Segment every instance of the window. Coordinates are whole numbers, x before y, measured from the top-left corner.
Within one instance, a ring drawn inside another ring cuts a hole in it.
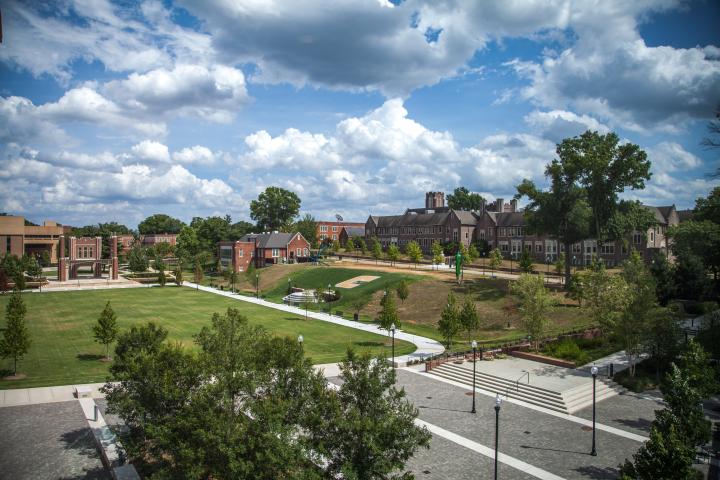
[[[482,240],[485,240],[485,231],[484,229],[480,229],[478,233],[478,238]]]
[[[239,256],[241,259],[244,255],[244,251],[245,250],[241,249],[239,251]]]
[[[467,231],[465,231],[465,238],[468,239],[469,237],[469,232]]]
[[[279,249],[272,249],[272,257],[279,257]]]
[[[332,237],[333,240],[337,240],[337,234],[333,234]]]
[[[650,230],[650,242],[653,243],[654,243],[655,239],[655,233],[653,229],[651,232]]]
[[[304,248],[303,251],[303,256],[306,257],[307,257],[309,253],[308,248]]]
[[[328,228],[326,225],[321,225],[320,227],[320,231],[323,232],[327,232]]]
[[[509,248],[508,247],[508,242],[506,241],[500,241],[499,243],[499,247],[502,253],[503,252],[508,252]]]
[[[536,242],[535,245],[535,252],[538,253],[542,253],[543,251],[543,246],[541,242]]]
[[[302,250],[301,248],[297,248],[296,251],[296,256],[300,257],[301,255]]]
[[[453,241],[458,241],[458,233],[457,229],[453,229]]]
[[[614,254],[615,252],[615,246],[612,242],[608,244],[604,244],[601,246],[600,253],[603,254]]]
[[[640,245],[642,242],[642,237],[643,237],[641,233],[635,232],[633,235],[633,243],[636,245]]]
[[[6,238],[6,251],[8,254],[11,250],[11,238],[12,237],[8,236]]]
[[[338,228],[337,226],[333,226],[332,229],[333,232],[337,232],[337,228]]]
[[[581,245],[580,243],[576,243],[572,245],[572,253],[581,253],[582,250]]]

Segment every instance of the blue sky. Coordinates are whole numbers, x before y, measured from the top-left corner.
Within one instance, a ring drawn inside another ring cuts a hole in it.
[[[476,1],[290,0],[110,2],[99,0],[70,0],[54,2],[3,2],[3,37],[0,53],[0,211],[77,225],[115,220],[133,227],[151,213],[167,213],[188,221],[194,216],[230,214],[235,220],[249,219],[249,204],[266,186],[277,185],[297,192],[303,209],[321,219],[340,214],[349,220],[365,221],[368,214],[391,214],[422,204],[425,190],[450,191],[461,184],[488,197],[510,198],[523,177],[544,183],[543,166],[553,159],[556,142],[589,129],[617,133],[623,140],[641,145],[653,163],[653,177],[645,190],[625,194],[651,204],[687,208],[719,182],[707,176],[718,168],[718,153],[699,146],[720,99],[720,5],[712,1],[649,0],[588,2],[583,0]]]

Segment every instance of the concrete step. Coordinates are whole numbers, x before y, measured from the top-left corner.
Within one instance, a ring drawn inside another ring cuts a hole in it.
[[[511,386],[514,388],[519,385],[520,388],[537,392],[539,394],[543,394],[556,396],[560,394],[555,391],[542,387],[537,386],[527,382],[527,380],[522,380],[518,381],[486,373],[486,372],[477,371],[475,376],[487,378],[491,381],[505,385]],[[450,369],[469,374],[472,378],[472,369],[470,368],[463,367],[454,363],[444,363],[438,368]]]
[[[522,384],[518,385],[514,382],[490,375],[485,374],[483,375],[476,375],[475,387],[495,392],[504,397],[513,398],[531,404],[562,413],[568,413],[567,409],[561,395],[559,393],[539,388],[529,389],[526,384]],[[447,366],[445,364],[430,371],[430,373],[446,379],[453,380],[472,387],[472,371],[455,366]]]

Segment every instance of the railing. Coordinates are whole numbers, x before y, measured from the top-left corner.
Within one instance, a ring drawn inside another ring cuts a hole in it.
[[[519,381],[525,377],[526,375],[527,377],[527,383],[530,384],[530,373],[526,371],[516,380],[516,391],[519,392]]]

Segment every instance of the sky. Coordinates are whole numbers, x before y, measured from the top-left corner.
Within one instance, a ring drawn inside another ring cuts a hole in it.
[[[48,219],[75,226],[115,220],[132,228],[150,214],[165,213],[189,222],[194,216],[231,215],[233,221],[249,220],[249,204],[269,185],[293,190],[302,200],[301,212],[323,219],[365,221],[368,215],[401,214],[405,208],[423,206],[425,191],[450,191],[461,185],[488,198],[511,198],[525,177],[547,186],[543,168],[555,158],[556,143],[590,129],[602,133],[615,132],[623,142],[639,144],[652,162],[652,177],[643,191],[628,191],[623,196],[650,204],[690,208],[720,182],[708,175],[719,167],[720,150],[708,150],[700,144],[720,102],[720,2],[669,0],[487,0],[246,0],[108,1],[104,0],[8,1],[2,3],[3,38],[0,47],[0,210],[39,222]]]

